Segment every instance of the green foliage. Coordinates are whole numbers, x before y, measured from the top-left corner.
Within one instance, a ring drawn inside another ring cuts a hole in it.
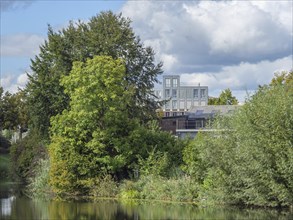
[[[125,78],[125,66],[123,60],[114,60],[110,57],[101,56],[90,59],[85,63],[77,62],[74,65],[70,75],[62,78],[61,83],[64,87],[66,92],[70,97],[70,110],[64,110],[62,114],[52,117],[52,127],[51,131],[52,135],[49,151],[51,160],[50,181],[55,193],[60,196],[64,192],[73,194],[78,193],[88,193],[87,181],[105,174],[113,175],[119,179],[127,177],[132,174],[139,161],[147,161],[146,157],[151,161],[151,152],[153,152],[153,156],[158,158],[163,154],[172,161],[172,165],[179,164],[182,160],[181,156],[182,144],[168,133],[161,131],[156,123],[151,122],[146,126],[139,124],[137,119],[133,118],[129,113],[129,103],[132,99],[133,89],[124,90],[128,84]],[[159,148],[161,153],[154,156],[154,149]],[[160,171],[167,173],[167,165],[164,166]],[[157,166],[150,164],[153,173]]]
[[[69,94],[71,100],[70,105],[70,110],[63,111],[63,113],[52,118],[52,142],[50,146],[50,156],[52,164],[51,169],[51,183],[56,193],[70,189],[74,191],[82,190],[82,186],[81,181],[95,177],[105,172],[114,174],[122,168],[125,164],[130,150],[129,146],[125,144],[125,138],[135,125],[136,121],[129,119],[126,109],[132,92],[131,90],[125,90],[126,83],[125,78],[125,64],[120,60],[114,60],[110,57],[97,57],[88,60],[86,63],[76,62],[74,65],[70,75],[62,78],[61,83],[65,88],[65,92]]]
[[[4,136],[0,133],[0,154],[4,154],[9,152],[9,148],[11,145],[10,141]]]
[[[31,124],[39,130],[44,137],[48,137],[48,132],[50,125],[50,117],[61,114],[63,110],[69,109],[69,94],[64,92],[64,85],[60,84],[60,79],[69,75],[75,61],[86,62],[87,59],[91,59],[95,56],[110,56],[114,59],[120,58],[124,60],[126,68],[124,78],[126,81],[125,90],[135,90],[132,94],[132,98],[128,104],[128,114],[131,114],[133,118],[138,118],[141,122],[154,116],[157,105],[150,96],[152,88],[157,80],[157,75],[161,73],[161,62],[157,66],[154,62],[154,53],[151,48],[143,46],[138,37],[136,37],[130,25],[131,21],[120,14],[116,15],[111,12],[102,12],[96,16],[92,17],[88,23],[80,22],[70,22],[68,26],[57,32],[53,31],[51,27],[48,28],[48,40],[40,48],[40,53],[32,62],[31,67],[33,72],[29,77],[29,81],[26,89],[29,93],[29,111],[31,115]]]
[[[147,158],[146,159],[142,159],[141,156],[138,161],[138,164],[140,168],[139,173],[144,176],[151,175],[160,176],[158,175],[165,176],[166,176],[168,171],[170,168],[171,163],[169,160],[167,152],[163,153],[159,151],[158,152],[154,151],[157,150],[154,148],[149,154]]]
[[[235,96],[233,96],[231,91],[228,87],[228,89],[223,90],[218,98],[213,97],[209,97],[208,104],[209,105],[237,105],[238,103],[238,101]]]
[[[28,179],[34,176],[35,170],[38,166],[38,161],[41,159],[46,157],[47,153],[45,143],[41,139],[37,132],[33,131],[30,131],[29,135],[12,145],[10,149],[11,167],[13,176],[15,179],[19,179],[22,181],[28,182]]]
[[[29,113],[28,115],[27,105],[26,94],[25,92],[21,90],[14,94],[7,92],[3,95],[3,89],[1,86],[0,93],[0,132],[3,129],[10,131],[10,132],[18,130],[20,135],[20,138],[22,138],[21,134],[28,128],[28,121]]]
[[[170,176],[172,175],[172,171],[182,163],[182,151],[185,145],[184,141],[179,140],[174,137],[170,133],[160,130],[156,121],[152,121],[146,126],[141,126],[136,129],[130,134],[129,138],[130,144],[131,142],[134,157],[131,165],[135,166],[138,165],[140,175],[155,175]]]
[[[51,189],[49,185],[49,173],[50,163],[49,159],[41,159],[37,162],[36,167],[36,169],[33,177],[29,178],[29,184],[27,188],[30,196],[37,198],[48,198],[48,196],[51,192]]]
[[[9,155],[7,154],[0,154],[0,177],[1,181],[4,181],[8,179],[9,177]]]
[[[141,177],[138,181],[133,182],[128,180],[124,181],[120,188],[120,192],[119,197],[122,199],[139,199],[162,200],[175,201],[194,202],[197,200],[198,194],[198,184],[190,178],[186,176],[182,176],[178,179],[172,178],[166,178],[159,176],[148,175],[150,176],[145,176]]]
[[[204,134],[199,134],[192,143],[185,148],[184,153],[185,170],[201,185],[199,198],[221,203],[227,201],[228,203],[261,206],[292,206],[293,202],[293,181],[292,177],[293,169],[292,165],[293,161],[293,102],[292,82],[281,85],[263,86],[259,90],[236,114],[231,117],[218,119],[214,125],[214,128],[221,128],[217,131]]]
[[[112,198],[117,196],[118,192],[118,185],[110,175],[105,175],[103,176],[97,177],[93,179],[89,180],[87,180],[87,185],[89,189],[89,196],[93,198],[94,200],[102,197],[103,198]]]

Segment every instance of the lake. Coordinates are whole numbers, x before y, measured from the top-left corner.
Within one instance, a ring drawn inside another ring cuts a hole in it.
[[[251,209],[203,207],[198,207],[191,204],[169,203],[154,201],[125,201],[121,202],[114,200],[100,200],[95,202],[77,201],[66,202],[60,201],[49,201],[38,199],[31,199],[25,196],[20,185],[5,183],[0,184],[0,220],[10,219],[29,220],[37,219],[35,220],[76,220],[119,219],[125,220],[132,219],[134,220],[139,219],[293,219],[293,213],[277,210]]]

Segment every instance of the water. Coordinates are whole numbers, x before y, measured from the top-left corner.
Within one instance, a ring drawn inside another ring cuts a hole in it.
[[[195,205],[174,203],[152,202],[133,202],[135,201],[120,202],[113,200],[101,200],[94,202],[76,201],[72,202],[50,201],[30,199],[22,193],[21,186],[13,184],[0,184],[0,219],[3,220],[9,219],[30,220],[63,220],[81,220],[86,219],[95,220],[100,219],[104,220],[111,219],[120,219],[124,220],[133,219],[133,220],[140,219],[293,219],[293,214],[286,211],[255,209],[218,208],[210,208],[196,207]]]

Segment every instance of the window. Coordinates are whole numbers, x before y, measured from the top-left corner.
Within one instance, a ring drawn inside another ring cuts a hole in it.
[[[167,102],[165,105],[165,109],[170,109],[170,102]]]
[[[180,89],[180,95],[179,93],[180,98],[185,99],[186,97],[186,90],[182,89]]]
[[[170,89],[165,89],[165,98],[169,98],[170,96]]]
[[[177,89],[172,89],[172,96],[173,98],[177,98]]]
[[[191,107],[191,101],[187,101],[186,107],[188,111]]]
[[[193,92],[193,98],[198,98],[198,89],[194,89]]]
[[[200,92],[200,96],[201,98],[205,98],[206,96],[206,90],[205,89],[201,89]]]
[[[177,112],[173,112],[172,115],[173,116],[177,116]],[[173,125],[176,125],[176,121],[173,121]]]
[[[167,78],[166,77],[165,82],[166,87],[171,87],[171,79]]]
[[[192,97],[192,89],[187,89],[186,92],[186,98],[191,99]]]
[[[172,80],[173,86],[173,87],[177,87],[178,85],[178,79],[174,79]]]
[[[165,112],[165,116],[168,117],[170,116],[170,112]]]
[[[177,109],[177,100],[173,100],[172,103],[172,109]]]
[[[179,104],[180,108],[179,106],[180,109],[185,109],[185,101],[180,101]]]

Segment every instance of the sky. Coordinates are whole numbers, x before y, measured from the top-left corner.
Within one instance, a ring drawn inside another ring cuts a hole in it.
[[[218,96],[222,90],[229,88],[242,104],[248,96],[253,94],[259,85],[268,84],[276,72],[292,70],[293,66],[293,1],[255,0],[250,0],[176,1],[153,1],[106,1],[80,1],[76,0],[56,1],[39,0],[31,1],[0,0],[1,6],[1,27],[1,85],[5,91],[16,92],[18,88],[23,88],[27,82],[27,77],[26,73],[30,73],[30,62],[39,52],[39,47],[47,37],[47,25],[50,24],[54,30],[59,30],[67,26],[70,20],[76,21],[78,20],[87,21],[101,11],[110,10],[116,13],[121,13],[132,20],[132,27],[136,35],[140,37],[145,46],[151,46],[156,53],[156,62],[163,61],[164,74],[174,74],[181,75],[181,82],[185,85],[198,85],[209,86],[209,96]]]

